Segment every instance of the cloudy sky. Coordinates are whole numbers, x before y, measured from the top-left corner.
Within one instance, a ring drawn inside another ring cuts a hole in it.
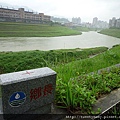
[[[0,0],[0,5],[2,5],[2,7],[6,7],[6,5],[15,7],[15,6],[19,7],[23,7],[25,6],[31,9],[36,12],[41,13],[43,12],[44,13],[48,15],[55,16],[65,17],[66,18],[79,17],[81,18],[82,22],[92,22],[92,20],[94,17],[98,17],[99,20],[107,21],[108,22],[110,18],[114,17],[119,18],[120,18],[120,0]]]

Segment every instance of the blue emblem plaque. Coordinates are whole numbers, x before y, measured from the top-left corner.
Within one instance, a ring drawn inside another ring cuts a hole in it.
[[[14,107],[18,107],[24,103],[26,99],[26,96],[24,92],[17,92],[13,93],[10,97],[9,102],[10,106]]]

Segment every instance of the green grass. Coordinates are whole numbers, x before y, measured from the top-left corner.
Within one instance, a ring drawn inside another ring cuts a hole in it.
[[[42,67],[47,66],[51,68],[57,72],[56,91],[56,96],[55,101],[58,106],[61,107],[67,108],[69,111],[74,112],[79,111],[81,114],[86,112],[88,114],[93,112],[92,110],[92,106],[99,97],[104,94],[108,94],[111,91],[115,89],[120,87],[120,68],[113,67],[110,72],[104,71],[100,75],[96,74],[92,75],[85,75],[91,72],[94,72],[102,68],[104,68],[120,63],[120,45],[117,45],[112,48],[108,50],[104,47],[85,49],[82,50],[77,48],[75,49],[61,50],[41,51],[35,50],[37,51],[12,52],[1,52],[0,55],[0,70],[1,74],[16,71],[38,68]],[[102,53],[92,58],[89,57],[92,55],[99,54],[97,53]]]
[[[60,64],[65,64],[74,61],[87,58],[92,55],[94,55],[105,51],[108,49],[105,47],[97,47],[99,48],[82,49],[77,48],[75,49],[58,50],[42,51],[37,50],[33,51],[29,51],[15,52],[1,52],[0,55],[0,73],[5,73],[18,71],[22,71],[22,70],[38,68],[47,66],[52,67],[56,66]]]
[[[94,114],[97,112],[101,112],[99,111],[94,111],[92,110],[92,106],[96,101],[98,99],[102,96],[101,95],[110,93],[113,90],[120,87],[120,68],[114,67],[112,67],[110,72],[105,71],[101,74],[87,75],[82,75],[80,79],[73,79],[75,80],[70,79],[65,81],[64,79],[64,81],[60,79],[57,80],[56,95],[56,103],[61,107],[66,108],[73,113],[78,112],[76,113],[83,114]]]
[[[77,48],[75,49],[67,49],[59,50],[41,51],[37,50],[35,51],[31,51],[13,52],[1,52],[0,55],[0,74],[8,73],[31,69],[39,68],[47,66],[54,69],[56,67],[54,66],[59,66],[60,64],[64,64],[69,63],[69,62],[83,59],[87,58],[92,55],[94,55],[105,51],[109,48],[103,47],[97,47],[99,48],[82,49]],[[0,98],[1,96],[1,91],[0,93]]]
[[[105,52],[104,53],[97,56],[93,58],[80,60],[70,62],[70,63],[62,65],[64,64],[62,64],[60,65],[55,68],[55,70],[58,74],[58,78],[59,77],[63,79],[67,76],[68,79],[72,78],[79,75],[89,73],[97,70],[103,68],[108,67],[112,65],[116,64],[120,62],[120,46],[116,46],[118,47],[113,47],[113,48]]]
[[[86,111],[88,115],[88,113],[92,113],[92,106],[99,97],[103,94],[109,93],[111,91],[115,89],[120,87],[120,68],[112,68],[111,72],[109,74],[107,71],[103,71],[101,75],[96,74],[92,75],[85,75],[91,72],[94,72],[100,69],[104,68],[120,63],[120,45],[115,47],[99,55],[92,58],[90,58],[74,61],[67,64],[63,64],[58,66],[54,69],[57,73],[58,74],[57,77],[56,98],[56,102],[60,107],[64,107],[73,112],[80,111],[80,113],[82,113]]]
[[[49,37],[60,36],[75,35],[80,35],[81,33],[75,30],[70,29],[64,26],[56,25],[52,25],[52,26],[49,24],[34,24],[18,23],[2,22],[0,22],[0,37]]]
[[[99,33],[111,36],[115,37],[120,38],[120,29],[111,28],[109,29],[105,29],[99,32]]]
[[[87,32],[91,31],[91,29],[86,27],[75,27],[72,29],[83,32]]]

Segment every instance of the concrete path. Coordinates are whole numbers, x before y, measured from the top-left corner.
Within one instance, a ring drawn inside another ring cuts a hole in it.
[[[104,97],[99,99],[93,107],[93,110],[96,111],[97,111],[98,108],[101,108],[101,114],[102,114],[111,108],[117,104],[115,103],[119,103],[120,101],[120,88],[118,89],[111,92],[111,93]]]

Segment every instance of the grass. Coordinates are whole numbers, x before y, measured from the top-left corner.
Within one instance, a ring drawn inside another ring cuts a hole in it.
[[[95,57],[86,59],[73,61],[69,63],[63,65],[63,64],[60,65],[54,68],[57,73],[58,73],[58,77],[64,80],[64,77],[67,77],[68,79],[73,78],[76,76],[78,76],[82,74],[86,74],[97,70],[103,68],[108,67],[112,65],[116,64],[120,62],[120,46],[116,46],[118,47],[113,47],[113,48]]]
[[[0,55],[0,74],[8,73],[31,69],[39,68],[47,66],[54,69],[56,67],[54,66],[59,66],[60,64],[64,64],[68,63],[72,61],[79,60],[87,58],[92,55],[94,55],[105,51],[109,48],[103,47],[97,47],[99,48],[82,49],[77,48],[75,49],[67,49],[59,50],[41,51],[37,50],[33,51],[29,51],[15,52],[1,52]],[[0,95],[1,97],[1,93],[0,91]]]
[[[109,92],[115,89],[120,87],[120,68],[114,67],[112,67],[110,72],[104,71],[104,73],[97,75],[99,74],[89,75],[83,75],[82,74],[81,79],[76,79],[72,80],[72,79],[61,81],[63,80],[59,79],[57,80],[56,95],[56,102],[60,107],[67,108],[70,112],[80,114],[91,114],[93,113],[92,108],[92,106],[96,101],[98,99],[102,96],[100,95],[111,93]]]
[[[91,29],[86,27],[75,27],[72,29],[83,32],[87,32],[91,31]]]
[[[113,67],[110,72],[104,71],[100,75],[96,74],[92,75],[85,75],[91,72],[94,72],[102,68],[108,67],[116,64],[120,63],[120,45],[118,45],[108,50],[104,47],[102,48],[82,49],[84,50],[78,49],[73,49],[64,50],[38,51],[39,50],[35,51],[13,52],[1,52],[0,55],[0,62],[1,74],[4,73],[23,70],[28,69],[34,69],[34,68],[47,66],[51,68],[57,72],[56,96],[55,101],[58,106],[63,108],[67,108],[71,113],[75,113],[78,112],[81,114],[90,114],[94,111],[92,111],[92,106],[99,97],[104,94],[108,94],[111,91],[115,89],[120,87],[120,68]],[[99,54],[97,53],[102,53],[94,57],[89,58],[92,55]]]
[[[77,48],[75,49],[59,50],[41,51],[37,50],[33,51],[29,51],[15,52],[1,52],[0,55],[0,74],[5,73],[18,71],[22,71],[22,70],[38,68],[48,66],[54,68],[52,67],[57,66],[61,64],[65,64],[74,61],[87,58],[92,55],[94,55],[105,51],[108,49],[105,47],[97,47],[99,48],[82,49]]]
[[[34,24],[20,23],[16,23],[4,22],[0,22],[0,37],[49,37],[60,36],[75,35],[80,35],[81,33],[75,30],[73,30],[67,27],[58,25],[52,25],[52,26],[49,24]]]
[[[109,73],[105,71],[100,75],[96,74],[92,75],[85,75],[91,72],[94,72],[102,68],[108,67],[116,64],[120,63],[120,45],[115,47],[99,55],[92,58],[83,59],[75,61],[65,64],[60,65],[54,68],[54,69],[57,73],[58,74],[56,92],[56,102],[61,108],[61,106],[66,108],[73,113],[73,112],[80,111],[81,114],[85,112],[86,111],[87,112],[86,114],[92,113],[92,106],[99,97],[103,94],[109,93],[111,91],[115,89],[120,87],[120,68],[113,68],[110,73]],[[79,79],[75,76],[81,76]]]
[[[120,29],[112,28],[108,29],[105,29],[99,32],[99,33],[111,36],[115,37],[120,38]]]

